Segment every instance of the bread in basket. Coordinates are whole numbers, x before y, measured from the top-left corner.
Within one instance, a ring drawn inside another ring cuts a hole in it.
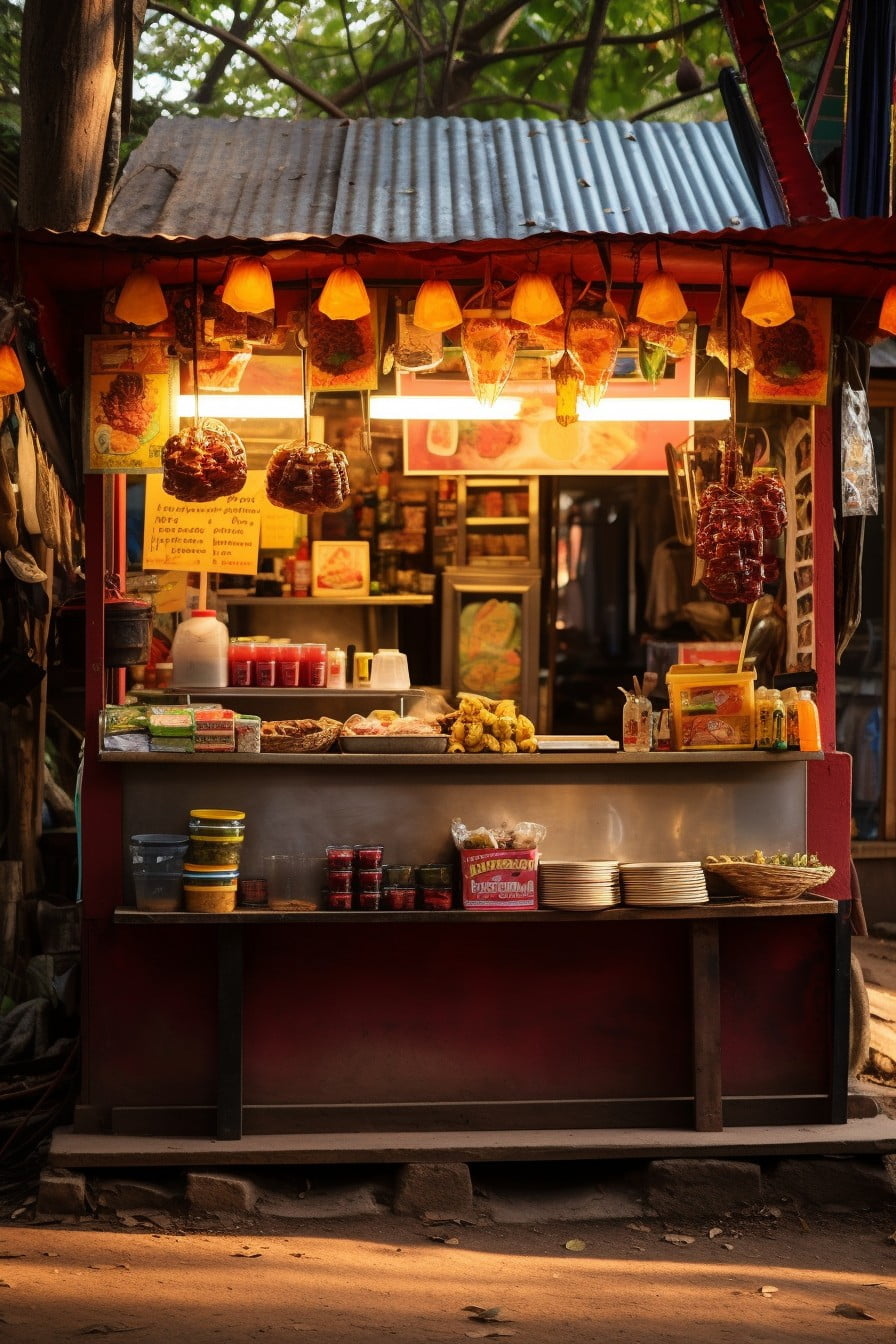
[[[299,719],[262,722],[261,731],[261,752],[286,754],[293,753],[320,753],[328,751],[336,740],[342,725],[341,721],[326,717],[317,720],[309,719]]]
[[[822,886],[834,875],[835,868],[824,865],[789,865],[740,861],[716,861],[706,860],[703,864],[710,896],[714,890],[738,892],[743,898],[755,901],[779,901],[795,899]]]

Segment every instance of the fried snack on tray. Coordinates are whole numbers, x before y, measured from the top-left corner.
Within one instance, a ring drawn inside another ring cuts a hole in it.
[[[298,719],[263,722],[261,728],[261,753],[319,753],[327,751],[336,740],[342,725],[339,720],[323,717],[319,720],[309,719]]]
[[[534,725],[529,718],[517,712],[515,703],[508,699],[493,700],[479,695],[461,694],[458,710],[439,719],[440,729],[449,735],[449,753],[473,753],[488,752],[504,754],[536,752],[537,748]]]

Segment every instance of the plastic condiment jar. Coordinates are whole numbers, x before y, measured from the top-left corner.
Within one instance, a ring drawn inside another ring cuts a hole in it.
[[[300,645],[296,643],[286,643],[279,647],[279,685],[286,687],[298,687],[300,683]]]
[[[227,685],[229,640],[227,627],[212,610],[193,610],[188,619],[182,621],[175,632],[171,650],[171,661],[173,666],[172,685],[185,687],[223,687]]]

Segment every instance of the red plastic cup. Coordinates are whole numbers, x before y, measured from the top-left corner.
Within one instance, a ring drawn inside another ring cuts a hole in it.
[[[452,908],[453,893],[450,888],[422,888],[422,904],[424,909],[433,910],[446,910]]]
[[[382,900],[383,908],[389,910],[414,910],[416,902],[416,887],[386,887],[383,893]]]
[[[357,873],[358,892],[381,892],[383,883],[383,870],[379,868],[358,868]]]
[[[381,895],[380,891],[362,891],[358,894],[359,906],[361,910],[379,910],[381,901]]]
[[[300,683],[299,679],[300,673],[300,646],[296,644],[286,644],[279,647],[279,685],[286,687],[298,687]]]
[[[330,869],[328,875],[328,884],[330,892],[351,894],[353,890],[353,883],[354,875],[352,869],[344,870],[338,870]]]
[[[332,890],[327,893],[327,904],[329,909],[334,910],[351,910],[352,904],[352,897],[351,893],[334,892]]]
[[[359,869],[372,869],[381,867],[384,849],[383,845],[370,844],[354,847],[354,861]]]

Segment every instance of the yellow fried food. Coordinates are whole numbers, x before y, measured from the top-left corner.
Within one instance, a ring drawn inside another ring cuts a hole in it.
[[[448,750],[449,753],[464,753],[465,750],[464,743],[454,740],[449,743]]]
[[[501,752],[506,754],[518,752],[517,744],[511,739],[502,740],[500,744]]]
[[[464,742],[467,724],[461,719],[457,719],[452,726],[450,735],[452,742],[457,743],[462,745]]]
[[[537,741],[534,737],[530,737],[518,742],[518,750],[521,752],[529,753],[537,751]]]
[[[495,712],[498,717],[507,717],[516,718],[516,706],[514,701],[509,699],[503,699],[498,701],[495,707]]]
[[[396,720],[399,716],[395,710],[389,709],[375,709],[370,712],[369,717],[383,723],[390,723]]]
[[[527,717],[523,715],[518,715],[516,721],[517,740],[519,741],[521,736],[524,738],[534,737],[535,733],[534,723]]]
[[[504,742],[512,739],[515,726],[515,719],[508,716],[496,717],[496,721],[492,731],[499,741]]]
[[[468,750],[482,750],[482,742],[484,734],[484,729],[481,722],[467,722],[465,726],[464,740],[464,744]]]
[[[488,752],[500,753],[501,749],[501,744],[497,738],[491,733],[485,733],[483,736],[483,746]]]

